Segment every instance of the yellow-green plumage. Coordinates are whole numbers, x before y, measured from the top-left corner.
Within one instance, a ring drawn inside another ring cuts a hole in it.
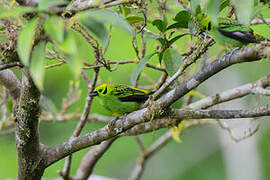
[[[219,18],[219,22],[217,27],[213,26],[208,16],[201,21],[201,25],[200,25],[202,30],[207,32],[210,36],[212,36],[216,42],[227,47],[240,47],[249,43],[258,43],[266,39],[263,36],[256,34],[256,32],[249,27],[247,27],[238,23],[237,21],[230,19],[223,18]]]
[[[92,96],[96,96],[100,99],[103,106],[114,116],[118,117],[131,112],[139,109],[141,104],[142,103],[148,99],[150,93],[149,91],[140,89],[125,85],[113,84],[102,84],[95,88],[94,92],[90,95]]]

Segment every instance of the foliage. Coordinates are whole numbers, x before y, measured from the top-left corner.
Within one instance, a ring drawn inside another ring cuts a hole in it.
[[[150,123],[151,131],[157,132],[157,138],[154,134],[148,135],[142,140],[152,144],[149,148],[141,143],[140,136],[136,139],[141,149],[140,159],[137,165],[144,167],[147,159],[160,148],[152,141],[159,143],[170,132],[169,137],[160,147],[162,147],[172,138],[183,146],[185,139],[179,137],[188,127],[200,125],[202,118],[198,118],[198,123],[188,120],[196,115],[197,109],[189,109],[190,104],[197,102],[201,99],[205,100],[210,93],[201,92],[202,89],[194,90],[197,86],[215,74],[211,74],[216,62],[222,62],[220,58],[226,60],[226,56],[221,56],[224,52],[221,46],[214,44],[217,39],[202,28],[205,24],[218,28],[220,19],[228,19],[247,28],[251,26],[262,35],[269,38],[269,1],[249,0],[203,0],[155,1],[151,0],[141,1],[79,1],[54,0],[26,1],[5,0],[0,3],[0,71],[11,68],[18,78],[19,88],[24,95],[20,94],[18,99],[14,98],[11,93],[15,88],[8,89],[4,81],[0,78],[3,85],[0,89],[1,94],[0,114],[2,118],[0,125],[0,133],[13,128],[18,121],[13,121],[23,109],[21,99],[27,99],[27,93],[32,92],[31,81],[42,94],[40,98],[41,112],[37,112],[40,122],[49,121],[69,121],[75,119],[81,119],[73,132],[71,126],[63,139],[47,144],[52,145],[58,145],[70,136],[75,139],[82,134],[82,129],[88,121],[95,119],[99,122],[91,126],[91,133],[99,132],[103,135],[110,134],[110,138],[99,141],[100,136],[93,140],[88,138],[91,145],[86,145],[82,148],[76,145],[72,146],[63,157],[49,162],[53,164],[73,152],[90,146],[100,154],[101,150],[92,145],[109,143],[107,149],[114,141],[118,141],[118,133],[128,133],[137,127],[138,134],[145,133],[139,126]],[[136,117],[134,121],[127,121],[123,123],[116,121],[116,125],[123,125],[126,129],[116,127],[108,132],[101,128],[109,118],[102,115],[110,115],[89,95],[101,83],[129,84],[154,92],[142,107],[146,107],[145,113],[137,112],[141,116],[127,116],[128,120]],[[262,47],[259,52],[250,55],[240,48],[238,57],[248,57],[241,62],[255,61],[265,57],[262,49],[270,45],[266,42],[260,46],[250,44],[251,50]],[[227,131],[235,141],[231,128],[212,118],[211,124],[216,124]],[[187,118],[175,120],[175,109],[186,110]],[[166,125],[155,124],[155,120],[167,118],[167,126],[173,129],[158,131]],[[29,125],[26,136],[33,136],[38,139],[38,127],[31,132],[31,128],[36,128]],[[73,166],[72,174],[65,168],[59,174],[66,179],[76,172]],[[211,105],[200,109],[205,109],[219,103],[219,94],[215,94]],[[40,169],[45,170],[48,165],[49,160],[41,159]],[[257,86],[269,94],[267,87],[270,83]],[[174,178],[192,177],[191,172],[186,175],[179,172],[179,176]],[[30,106],[29,111],[31,111],[31,103],[36,100],[31,97],[26,105]],[[134,180],[141,177],[144,168],[141,168]],[[258,128],[253,129],[243,139],[254,134]],[[207,78],[195,78],[208,71]],[[69,83],[69,89],[63,87],[71,79],[77,83]],[[41,132],[48,131],[50,137],[50,131],[45,122],[44,128]],[[270,72],[265,65],[260,72]],[[254,89],[249,91],[250,94],[260,94]],[[263,102],[253,103],[251,107],[257,106]],[[219,167],[220,174],[224,174],[223,167]],[[222,65],[221,70],[226,69],[227,65]],[[75,160],[77,167],[79,167],[79,160]],[[92,112],[98,113],[97,117],[93,116]],[[230,100],[239,98],[233,95]],[[131,145],[127,151],[135,148]],[[260,145],[268,152],[265,145]],[[70,165],[71,161],[67,160],[66,164]],[[54,148],[48,147],[47,152]],[[95,167],[97,160],[90,169]],[[90,132],[84,129],[86,135]],[[41,134],[41,139],[47,137]],[[118,149],[124,149],[119,144]],[[116,155],[121,160],[121,154]],[[124,179],[128,174],[122,174]],[[177,163],[172,166],[178,167]],[[202,123],[207,124],[207,120]],[[262,77],[261,73],[258,79]]]

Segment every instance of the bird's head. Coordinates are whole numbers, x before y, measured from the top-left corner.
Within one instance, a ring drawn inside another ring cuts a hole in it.
[[[102,84],[98,86],[94,89],[94,90],[90,95],[91,97],[100,96],[105,96],[109,94],[112,90],[113,89],[113,85],[107,84]]]

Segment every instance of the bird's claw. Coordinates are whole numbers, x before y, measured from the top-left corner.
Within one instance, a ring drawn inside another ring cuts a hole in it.
[[[116,127],[116,123],[118,119],[119,120],[120,118],[119,117],[115,117],[114,119],[110,121],[108,125],[109,129],[114,131],[114,132],[118,134],[118,133],[122,132],[124,124],[124,122],[127,116],[127,114],[124,114],[122,118],[121,118],[121,125],[120,127]]]

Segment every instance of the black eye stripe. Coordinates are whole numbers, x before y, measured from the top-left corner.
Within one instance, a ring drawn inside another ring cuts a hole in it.
[[[211,22],[209,22],[208,25],[208,31],[212,30],[211,29]]]
[[[107,92],[107,87],[105,87],[105,91],[104,89],[103,94],[106,94]]]

